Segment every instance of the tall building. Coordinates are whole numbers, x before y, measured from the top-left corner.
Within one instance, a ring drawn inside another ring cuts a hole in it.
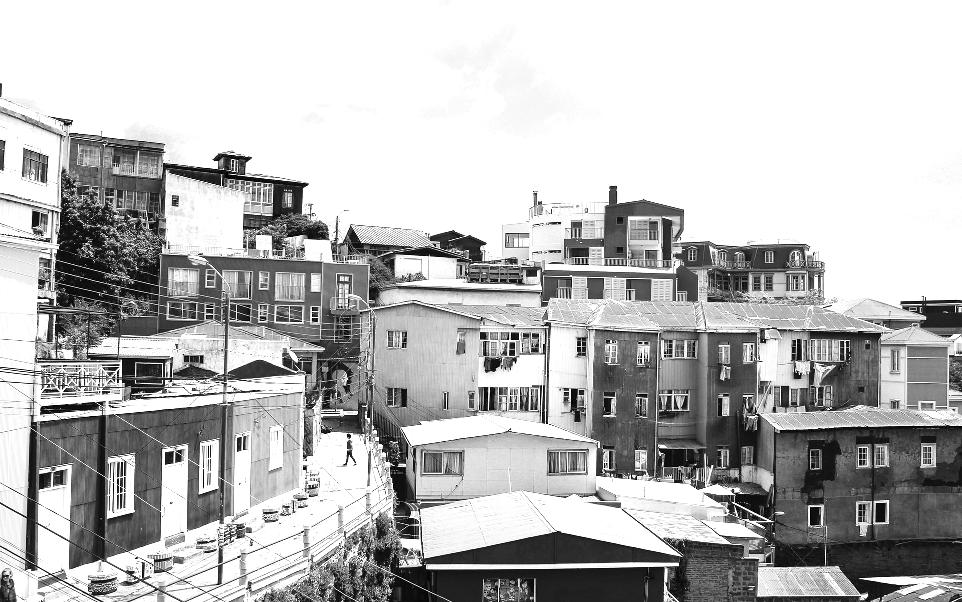
[[[163,235],[165,229],[163,200],[163,169],[164,143],[107,137],[99,135],[70,133],[68,172],[76,180],[80,194],[92,192],[119,212],[146,220],[151,229]]]
[[[37,370],[35,342],[38,336],[38,300],[46,304],[53,295],[53,269],[55,261],[60,210],[62,158],[65,154],[70,121],[50,117],[0,97],[0,267],[0,291],[0,329],[4,333],[3,350],[0,354],[0,395],[5,407],[0,414],[0,445],[4,450],[4,459],[0,464],[0,481],[6,485],[0,493],[0,530],[7,541],[22,549],[26,549],[27,527],[27,499],[30,479],[28,458],[34,397],[34,374]],[[23,568],[24,561],[0,551],[0,561],[6,566]]]
[[[302,213],[304,189],[309,184],[301,181],[270,175],[248,173],[247,166],[252,157],[232,151],[224,151],[217,154],[213,160],[217,163],[217,167],[202,167],[169,163],[163,164],[166,172],[227,187],[231,189],[249,193],[250,197],[244,208],[243,229],[259,229],[281,215]]]
[[[742,246],[720,245],[709,241],[681,243],[679,256],[684,268],[679,270],[679,281],[685,289],[697,291],[697,298],[689,295],[690,300],[731,301],[773,299],[823,298],[825,263],[817,258],[817,253],[812,252],[808,244],[796,243],[752,244]]]

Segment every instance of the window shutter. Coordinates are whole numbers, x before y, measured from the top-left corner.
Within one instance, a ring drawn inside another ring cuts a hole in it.
[[[651,279],[651,301],[673,301],[672,290],[672,281],[669,279],[658,278],[660,279]]]
[[[400,407],[407,407],[407,390],[405,389],[397,389],[400,394]]]
[[[572,299],[588,299],[588,286],[587,277],[572,277]]]

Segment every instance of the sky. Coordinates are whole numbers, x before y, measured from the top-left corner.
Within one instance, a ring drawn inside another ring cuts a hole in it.
[[[218,151],[231,149],[254,156],[248,170],[308,181],[304,200],[328,223],[389,225],[435,232],[454,229],[483,238],[491,255],[500,254],[500,225],[525,220],[533,189],[544,202],[605,202],[609,185],[617,185],[621,201],[645,199],[686,209],[685,239],[735,244],[791,239],[807,242],[826,263],[826,293],[841,299],[867,296],[890,302],[913,298],[962,298],[962,124],[962,5],[956,2],[493,2],[171,2],[17,3],[4,7],[0,31],[0,79],[5,97],[50,114],[74,119],[73,131],[165,142],[166,161],[209,166]]]

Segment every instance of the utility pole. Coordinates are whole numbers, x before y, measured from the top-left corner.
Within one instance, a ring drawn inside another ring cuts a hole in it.
[[[224,327],[223,378],[222,389],[221,416],[221,439],[219,447],[219,476],[221,480],[220,487],[220,501],[219,523],[224,526],[225,521],[226,465],[228,406],[228,389],[229,319],[231,300],[230,293],[225,281],[223,293],[225,303],[223,319]],[[218,562],[217,581],[218,585],[223,584],[224,551],[222,545],[218,545]]]

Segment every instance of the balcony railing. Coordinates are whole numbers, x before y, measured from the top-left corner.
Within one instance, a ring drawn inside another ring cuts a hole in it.
[[[62,360],[47,361],[39,360],[38,365],[40,374],[39,395],[41,401],[61,400],[67,402],[80,402],[119,399],[123,398],[123,386],[119,362],[68,361]]]
[[[195,254],[219,257],[245,257],[250,258],[273,259],[306,260],[305,253],[303,248],[293,249],[276,249],[266,250],[218,247],[209,247],[186,245],[169,245],[165,253],[172,254]],[[333,255],[333,263],[365,264],[367,261],[365,255]]]
[[[565,299],[572,299],[572,287],[557,287],[556,298]]]
[[[335,296],[330,299],[330,310],[333,315],[357,315],[359,312],[359,300],[353,297]]]
[[[367,264],[367,260],[366,255],[354,254],[352,255],[334,255],[334,261],[337,263],[360,264]]]
[[[584,227],[582,228],[567,228],[565,231],[565,238],[572,239],[600,239],[604,237],[604,228],[592,227]]]
[[[637,258],[611,258],[589,257],[570,257],[566,259],[566,263],[570,265],[590,265],[612,267],[632,267],[658,269],[667,269],[672,267],[672,260],[643,259]]]
[[[628,239],[630,241],[655,241],[659,240],[659,234],[657,230],[639,229],[629,230]]]
[[[811,260],[789,260],[786,264],[786,268],[801,268],[820,269],[824,269],[825,264],[823,261]]]

